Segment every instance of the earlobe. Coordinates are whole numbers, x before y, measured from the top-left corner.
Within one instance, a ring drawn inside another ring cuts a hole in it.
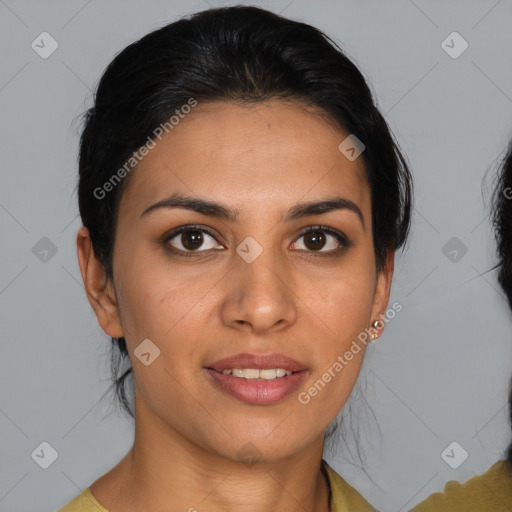
[[[117,299],[113,283],[107,279],[105,269],[103,265],[96,255],[94,251],[88,229],[85,227],[81,227],[77,234],[77,253],[81,274],[88,300],[96,315],[100,326],[105,333],[112,337],[123,337],[123,332],[121,326]]]
[[[371,322],[372,326],[371,328],[372,332],[375,336],[372,335],[372,341],[381,335],[384,328],[385,323],[382,319],[385,317],[390,295],[391,285],[394,268],[394,251],[390,251],[387,255],[384,268],[378,273],[374,301],[372,311]]]

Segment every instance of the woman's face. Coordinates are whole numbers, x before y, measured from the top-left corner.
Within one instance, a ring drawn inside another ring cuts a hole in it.
[[[121,200],[113,256],[114,286],[106,286],[115,301],[109,316],[97,315],[103,328],[111,336],[125,336],[135,376],[137,421],[224,457],[238,460],[249,448],[268,461],[289,456],[322,439],[325,430],[343,406],[353,388],[363,360],[364,343],[348,362],[344,356],[354,341],[385,310],[388,300],[393,254],[386,271],[377,274],[372,237],[370,192],[361,158],[350,161],[337,147],[349,135],[301,104],[273,100],[248,107],[231,103],[201,103],[152,148],[135,170]],[[279,378],[279,372],[249,372],[240,377],[219,371],[228,368],[293,369],[293,373]],[[203,204],[201,213],[191,208],[165,206],[165,200],[178,195]],[[325,201],[338,201],[329,207],[301,208]],[[341,371],[332,370],[341,356],[346,363]],[[221,361],[242,354],[238,360]],[[331,379],[321,377],[330,370]]]

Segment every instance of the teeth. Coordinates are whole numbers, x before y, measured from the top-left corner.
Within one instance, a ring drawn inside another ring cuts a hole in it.
[[[255,379],[271,380],[282,377],[286,376],[291,375],[292,372],[281,368],[271,369],[251,369],[253,368],[243,369],[236,368],[232,369],[226,369],[222,370],[222,374],[228,375],[230,374],[236,377],[243,378],[250,380]]]
[[[277,375],[277,370],[275,369],[265,369],[263,370],[259,370],[258,373],[260,378],[268,380],[275,379]]]
[[[241,374],[241,376],[247,379],[255,379],[260,378],[260,370],[258,369],[243,369],[245,370],[240,370]]]

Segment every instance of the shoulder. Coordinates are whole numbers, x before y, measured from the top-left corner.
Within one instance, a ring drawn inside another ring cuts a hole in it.
[[[91,492],[89,487],[63,507],[56,512],[108,512],[94,497]]]
[[[331,512],[341,512],[349,509],[352,512],[376,512],[377,509],[373,507],[351,486],[333,469],[323,459],[322,464],[328,479],[331,492]]]
[[[452,480],[446,484],[443,492],[433,494],[423,502],[413,508],[411,512],[442,512],[446,511],[453,512],[461,511],[466,512],[507,512],[511,510],[512,504],[512,473],[508,470],[504,461],[498,461],[485,474],[476,476],[461,484]]]

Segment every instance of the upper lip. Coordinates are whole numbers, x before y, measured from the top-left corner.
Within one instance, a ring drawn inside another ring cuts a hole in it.
[[[269,369],[281,368],[288,371],[297,372],[308,369],[305,365],[293,359],[282,354],[257,355],[246,353],[241,353],[213,362],[207,367],[220,372],[226,369],[232,369],[237,368],[242,369],[246,368]]]

